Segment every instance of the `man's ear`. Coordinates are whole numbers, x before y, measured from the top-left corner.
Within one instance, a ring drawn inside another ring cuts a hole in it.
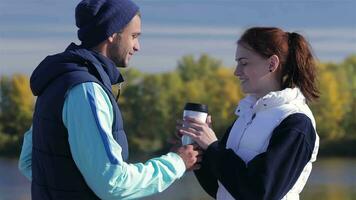
[[[278,57],[277,55],[273,55],[268,59],[269,65],[269,71],[272,72],[276,71],[278,68],[280,62]]]
[[[119,37],[118,33],[113,33],[112,35],[107,38],[109,39],[107,39],[109,43],[113,43],[115,41],[116,37]]]

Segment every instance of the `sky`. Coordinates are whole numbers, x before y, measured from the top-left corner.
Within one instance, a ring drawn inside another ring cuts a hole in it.
[[[233,67],[236,41],[244,30],[253,26],[276,26],[288,31],[297,31],[306,37],[310,43],[317,58],[323,62],[340,62],[348,56],[356,53],[356,0],[189,0],[134,0],[140,7],[142,18],[141,50],[131,59],[130,66],[145,72],[156,73],[174,70],[178,61],[182,56],[191,54],[197,57],[203,53],[207,53],[215,58],[220,59],[224,65]],[[61,52],[72,42],[79,44],[76,34],[77,30],[74,18],[74,8],[79,1],[65,0],[0,0],[0,75],[10,75],[16,73],[21,73],[29,75],[45,56]]]

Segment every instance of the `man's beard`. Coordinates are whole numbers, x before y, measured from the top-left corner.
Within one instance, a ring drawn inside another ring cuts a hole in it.
[[[111,47],[110,45],[109,52],[109,58],[114,62],[117,67],[123,67],[123,68],[127,67],[126,56],[126,54],[120,50],[120,46],[121,42],[120,43],[120,38],[118,35],[116,39],[119,41],[116,41]]]

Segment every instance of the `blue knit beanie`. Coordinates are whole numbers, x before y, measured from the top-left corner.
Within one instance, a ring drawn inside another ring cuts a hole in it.
[[[78,33],[78,37],[81,42],[82,40],[82,45],[88,48],[93,47],[99,44],[105,40],[113,34],[113,33],[121,31],[131,20],[138,12],[139,8],[135,3],[130,0],[82,0],[77,6],[75,11],[76,25],[79,28]]]

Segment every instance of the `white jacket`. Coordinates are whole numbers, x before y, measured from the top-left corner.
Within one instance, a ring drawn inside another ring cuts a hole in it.
[[[287,88],[281,91],[272,92],[257,100],[252,96],[248,96],[241,100],[235,112],[239,117],[234,124],[231,130],[227,141],[226,148],[231,149],[247,164],[251,160],[257,155],[266,151],[273,131],[287,116],[296,113],[302,113],[310,118],[315,129],[316,130],[315,120],[311,111],[305,102],[305,98],[302,93],[298,88]],[[315,131],[316,137],[315,144],[311,158],[304,168],[301,174],[294,185],[282,199],[283,200],[299,200],[299,194],[302,190],[312,170],[312,164],[316,159],[319,146],[319,138]],[[217,200],[232,200],[234,199],[219,181],[219,186],[217,194]]]

